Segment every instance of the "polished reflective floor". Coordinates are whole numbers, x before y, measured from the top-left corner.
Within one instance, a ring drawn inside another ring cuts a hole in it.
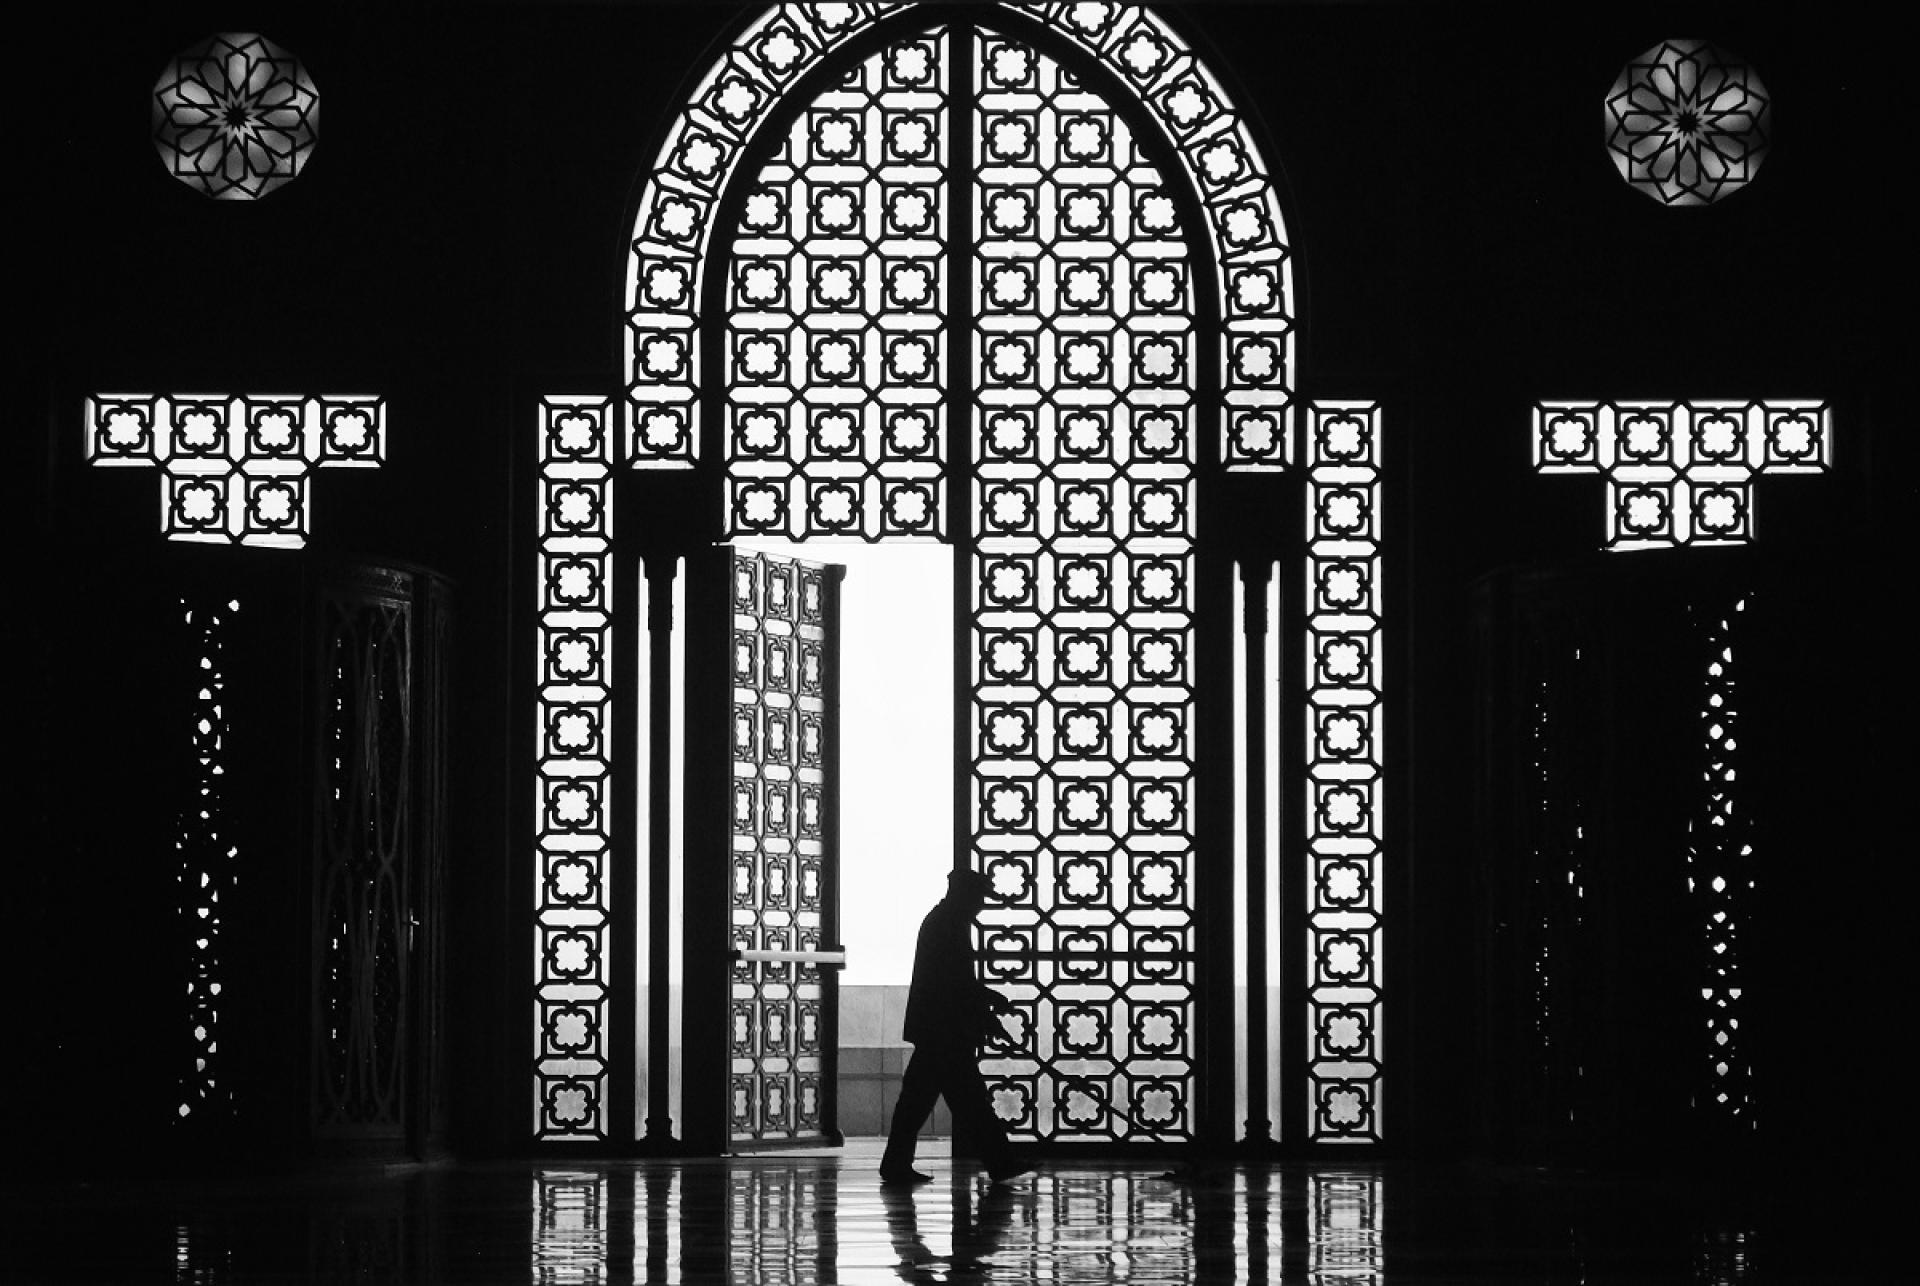
[[[1437,1164],[1235,1166],[1195,1173],[1154,1164],[1051,1164],[1014,1186],[992,1187],[973,1165],[922,1155],[933,1182],[907,1192],[880,1187],[875,1146],[856,1144],[836,1153],[690,1161],[559,1165],[522,1162],[327,1171],[268,1177],[144,1178],[129,1168],[93,1179],[7,1183],[3,1280],[54,1283],[536,1283],[545,1286],[687,1282],[1156,1283],[1288,1281],[1328,1286],[1373,1283],[1750,1283],[1876,1280],[1850,1252],[1861,1244],[1857,1230],[1832,1225],[1831,1206],[1776,1184]]]

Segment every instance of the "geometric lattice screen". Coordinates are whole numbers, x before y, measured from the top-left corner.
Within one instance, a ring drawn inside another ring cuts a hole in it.
[[[858,36],[910,4],[772,4],[721,52],[668,131],[640,198],[627,265],[624,396],[546,399],[542,526],[543,571],[540,932],[539,973],[539,1138],[605,1138],[608,943],[605,772],[612,683],[609,490],[622,467],[688,469],[702,463],[702,414],[719,442],[724,530],[731,536],[963,539],[972,618],[966,655],[973,860],[997,879],[983,956],[1019,1009],[1023,1051],[989,1065],[997,1106],[1019,1135],[1061,1142],[1184,1139],[1195,1130],[1195,468],[1205,454],[1234,472],[1293,470],[1305,409],[1295,404],[1292,262],[1267,165],[1222,89],[1180,37],[1143,5],[1026,0],[997,6],[1046,28],[1051,48],[955,10],[950,26],[904,30],[794,104],[794,85]],[[1322,481],[1366,494],[1363,531],[1330,525],[1318,537],[1360,599],[1324,599],[1309,686],[1332,716],[1310,752],[1339,834],[1311,837],[1314,879],[1313,1137],[1365,1139],[1379,1136],[1380,998],[1377,422],[1370,408],[1333,408],[1332,421],[1363,425],[1364,461],[1315,457]],[[1152,125],[1150,141],[1103,96],[1111,82]],[[555,447],[559,420],[589,422],[590,448]],[[1068,58],[1101,67],[1110,82],[1078,77]],[[969,477],[951,473],[957,444],[973,457]],[[743,162],[753,143],[772,144],[750,172]],[[580,671],[555,668],[561,638]],[[734,227],[714,217],[732,192]],[[575,743],[552,736],[560,709]],[[1196,248],[1218,271],[1193,271]]]
[[[407,1044],[416,1038],[407,1021],[415,917],[411,871],[415,802],[409,780],[414,748],[414,613],[399,585],[341,585],[325,594],[315,721],[324,752],[320,813],[313,843],[313,899],[317,933],[313,1057],[313,1127],[317,1136],[341,1138],[396,1133],[403,1127]]]
[[[816,99],[796,120],[781,150],[763,167],[750,194],[730,270],[726,358],[729,532],[738,535],[903,537],[940,534],[945,428],[944,255],[947,209],[943,141],[946,135],[942,39],[936,33],[895,46]]]
[[[833,1028],[828,1012],[839,1001],[833,973],[818,961],[793,958],[822,951],[829,918],[830,866],[835,858],[827,813],[838,713],[830,673],[835,622],[826,569],[788,559],[736,551],[731,558],[732,601],[731,816],[728,935],[735,957],[729,972],[729,1134],[736,1140],[789,1140],[824,1134],[824,1041]]]
[[[1606,480],[1606,548],[1613,550],[1747,543],[1754,536],[1753,480],[1760,475],[1823,473],[1831,464],[1831,411],[1823,402],[1803,400],[1747,401],[1682,401],[1544,402],[1534,412],[1533,457],[1536,469],[1547,474],[1600,473]]]
[[[702,321],[703,278],[716,238],[715,211],[750,142],[799,78],[862,31],[910,6],[891,3],[810,4],[772,4],[715,61],[666,135],[642,198],[627,265],[626,404],[622,459],[642,468],[690,468],[700,456],[695,413],[703,380],[697,337]],[[1221,457],[1229,469],[1254,471],[1288,466],[1295,352],[1291,258],[1269,172],[1243,120],[1209,70],[1159,17],[1143,5],[1022,0],[997,6],[1030,17],[1115,75],[1172,141],[1206,211],[1202,233],[1219,267]],[[907,173],[918,160],[904,151],[882,154],[892,139],[870,130],[861,151],[818,158],[849,171],[822,186],[858,183],[862,197],[889,198],[920,181]],[[932,235],[880,199],[858,212],[864,290],[873,290],[878,259],[907,257],[906,243]],[[903,67],[883,86],[871,75],[835,95],[865,102],[834,107],[843,115],[897,110],[885,96],[925,93],[929,84]],[[793,314],[811,282],[788,272],[778,285],[766,274],[728,284],[730,309],[767,302]],[[904,334],[906,318],[928,319],[931,306],[915,292],[883,304],[876,293],[848,315],[876,319],[864,350],[878,354],[874,333]],[[748,446],[772,457],[803,443],[806,428],[788,423],[786,445]],[[750,443],[768,443],[772,425],[734,421]],[[926,460],[917,437],[911,451],[894,450],[895,463]],[[806,202],[781,212],[784,221],[810,217]],[[916,364],[899,368],[913,383],[924,378]],[[799,156],[790,143],[775,167]],[[875,178],[882,164],[895,167],[893,178]],[[881,521],[870,506],[862,523]],[[755,522],[774,521],[763,508]],[[827,441],[845,441],[836,427]]]
[[[1377,1141],[1381,1132],[1383,799],[1382,621],[1379,411],[1366,403],[1319,403],[1311,407],[1303,437],[1308,479],[1306,758],[1308,968],[1309,1136],[1316,1141]]]
[[[161,531],[172,540],[296,548],[304,546],[311,524],[310,475],[315,468],[372,468],[385,459],[385,402],[375,396],[193,395],[127,394],[89,396],[85,405],[86,455],[93,464],[109,467],[158,467],[162,470]]]
[[[1700,1049],[1694,1107],[1722,1125],[1754,1129],[1751,1041],[1741,1023],[1746,1013],[1743,947],[1749,932],[1757,866],[1751,795],[1740,780],[1742,718],[1736,650],[1748,604],[1743,595],[1726,602],[1695,607],[1693,627],[1703,663],[1699,711],[1699,789],[1688,820],[1687,885],[1705,935],[1698,945]]]
[[[995,881],[982,938],[989,980],[1013,1001],[1021,1050],[984,1066],[997,1111],[1015,1135],[1046,1140],[1180,1139],[1191,1134],[1194,1081],[1193,305],[1184,234],[1161,172],[1140,153],[1120,115],[1030,45],[984,34],[974,49],[977,319],[972,656],[974,862]]]
[[[221,596],[179,600],[177,607],[194,662],[187,731],[195,779],[190,806],[180,809],[175,825],[179,911],[186,964],[189,1039],[179,1071],[176,1112],[180,1121],[222,1118],[233,1108],[232,1077],[225,1071],[230,1060],[222,1053],[222,994],[230,979],[226,933],[227,905],[235,886],[240,853],[234,833],[236,804],[225,784],[233,760],[227,641],[241,604]]]
[[[605,1138],[610,1040],[632,1035],[609,1032],[610,828],[613,585],[611,541],[612,434],[607,399],[548,397],[540,411],[540,560],[538,584],[535,930],[535,1113],[537,1138],[548,1140]]]

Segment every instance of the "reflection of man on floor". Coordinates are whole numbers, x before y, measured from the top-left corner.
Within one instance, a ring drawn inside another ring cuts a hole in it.
[[[931,1177],[912,1169],[915,1141],[938,1098],[946,1099],[958,1135],[978,1139],[990,1177],[996,1182],[1007,1181],[1031,1169],[1012,1155],[1004,1129],[994,1114],[977,1059],[977,1049],[989,1033],[1000,1030],[995,1015],[1007,1009],[1004,999],[980,982],[975,972],[972,928],[992,886],[987,876],[964,868],[949,873],[947,896],[928,913],[919,932],[904,1024],[904,1038],[914,1046],[904,1076],[880,1170],[883,1182],[893,1184],[921,1183]]]
[[[952,1198],[953,1225],[951,1253],[945,1256],[934,1254],[921,1234],[916,1199],[908,1184],[882,1185],[880,1195],[891,1242],[897,1261],[894,1273],[903,1280],[916,1283],[931,1283],[956,1279],[948,1274],[977,1274],[992,1267],[990,1260],[1011,1230],[1016,1198],[1012,1189],[1002,1186],[988,1187],[976,1205],[972,1193],[963,1182],[955,1182]]]

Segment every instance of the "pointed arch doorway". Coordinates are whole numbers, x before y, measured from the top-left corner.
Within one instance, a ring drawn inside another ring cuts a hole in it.
[[[997,1108],[1016,1133],[1043,1143],[1118,1145],[1378,1137],[1378,437],[1371,407],[1310,407],[1302,461],[1312,489],[1303,543],[1202,521],[1293,463],[1291,272],[1273,194],[1243,127],[1194,56],[1151,14],[1134,6],[782,6],[746,30],[697,90],[642,201],[629,269],[629,380],[624,417],[603,397],[545,399],[547,544],[570,539],[556,490],[586,484],[594,558],[646,546],[653,602],[717,542],[758,537],[941,541],[954,553],[955,863],[988,871],[997,890],[980,943],[990,978],[1016,1001],[1016,1050],[987,1067]],[[604,977],[564,978],[536,951],[536,1136],[548,1141],[632,1137],[705,1151],[727,1145],[714,1084],[725,974],[704,934],[715,862],[691,820],[681,849],[663,825],[634,869],[658,929],[687,928],[643,967],[617,959],[624,910],[610,897],[591,927],[613,950]],[[542,799],[573,790],[572,817],[596,817],[579,782],[602,782],[615,808],[583,845],[619,869],[622,771],[610,749],[542,763]],[[1292,555],[1308,582],[1276,620],[1323,645],[1320,661],[1301,648],[1303,701],[1278,701],[1273,564]],[[646,685],[653,762],[677,754],[670,663]],[[596,600],[586,622],[614,657],[640,646],[632,615]],[[653,809],[701,814],[711,788],[653,772]],[[567,1049],[554,1041],[548,998],[591,1009]],[[611,728],[635,727],[637,700],[589,683]],[[1290,870],[1280,860],[1281,807],[1309,821]],[[626,967],[654,981],[641,1018],[618,982]],[[573,929],[551,901],[536,907],[536,937]],[[682,691],[698,724],[702,664],[688,661]],[[1282,1020],[1280,961],[1290,955],[1296,1002]],[[680,636],[649,613],[648,638],[671,649]],[[620,1026],[656,1037],[625,1058]],[[1300,1073],[1289,1103],[1280,1092],[1283,1065]],[[571,620],[551,598],[542,604],[556,629]]]

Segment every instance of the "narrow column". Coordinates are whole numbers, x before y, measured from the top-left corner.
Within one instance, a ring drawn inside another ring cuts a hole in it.
[[[949,394],[946,409],[947,488],[943,497],[947,532],[953,548],[954,832],[953,867],[967,866],[974,842],[972,721],[973,717],[972,651],[974,644],[972,591],[974,537],[972,424],[975,412],[974,323],[975,184],[973,93],[976,32],[961,26],[949,34],[948,187],[946,353]]]
[[[1306,914],[1310,864],[1306,848],[1310,838],[1308,776],[1310,765],[1308,694],[1314,685],[1317,647],[1308,626],[1312,579],[1304,559],[1295,552],[1288,555],[1295,570],[1282,577],[1275,626],[1281,639],[1293,641],[1298,651],[1289,655],[1277,691],[1275,751],[1284,761],[1274,766],[1279,786],[1277,825],[1284,827],[1279,850],[1277,902],[1282,911],[1271,930],[1278,935],[1280,1029],[1274,1042],[1277,1053],[1276,1073],[1282,1082],[1277,1136],[1291,1146],[1310,1140],[1309,1127],[1313,1117],[1311,1088],[1307,1076],[1310,1056],[1308,1007],[1313,974]]]
[[[610,577],[618,583],[613,595],[617,608],[612,617],[609,668],[613,710],[608,753],[606,832],[608,853],[603,867],[607,905],[604,1028],[602,1038],[607,1072],[605,1099],[599,1109],[605,1141],[618,1150],[632,1144],[636,1133],[636,1032],[629,1024],[638,1024],[636,937],[645,838],[638,833],[641,749],[647,731],[637,725],[638,698],[628,658],[637,657],[644,626],[625,596],[638,588],[639,561],[627,536],[632,524],[621,524],[609,549]]]
[[[975,771],[973,653],[976,646],[972,592],[975,559],[973,422],[976,411],[974,260],[975,249],[974,66],[977,31],[958,25],[948,36],[949,95],[947,168],[948,188],[946,354],[949,393],[946,408],[946,529],[952,545],[953,843],[950,866],[957,869],[969,866],[976,841],[973,796]],[[957,1129],[953,1147],[955,1156],[977,1156],[978,1144],[968,1131]]]
[[[841,599],[846,567],[829,563],[823,569],[823,616],[825,624],[823,756],[827,769],[822,800],[821,943],[822,951],[844,951],[840,907],[841,829]],[[839,964],[822,964],[821,1054],[822,1133],[835,1145],[844,1142],[837,1119]]]
[[[1246,930],[1247,1100],[1246,1141],[1250,1148],[1272,1143],[1273,1124],[1267,1114],[1268,1089],[1267,964],[1266,812],[1267,746],[1266,676],[1267,587],[1272,565],[1264,557],[1239,561],[1245,637],[1245,713],[1244,816],[1246,837]]]
[[[671,798],[674,749],[672,742],[673,682],[674,588],[677,560],[673,555],[655,554],[646,557],[647,598],[649,725],[643,734],[649,739],[647,791],[653,806],[648,810],[645,874],[648,881],[648,1011],[644,1017],[648,1035],[646,1144],[663,1151],[672,1145],[674,1124],[670,1116],[671,892]]]

